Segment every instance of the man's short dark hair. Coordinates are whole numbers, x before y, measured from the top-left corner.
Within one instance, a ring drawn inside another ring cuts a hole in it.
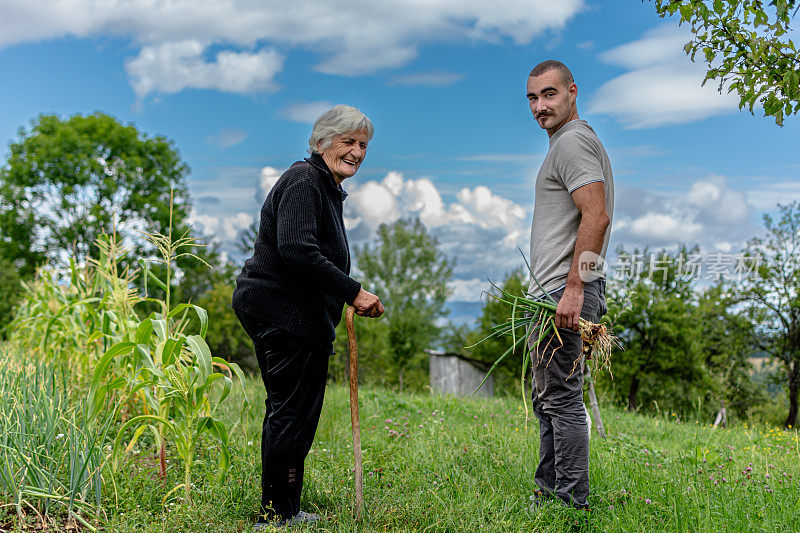
[[[570,84],[574,83],[574,79],[572,74],[568,67],[561,62],[556,60],[547,60],[540,63],[533,68],[528,77],[537,77],[549,71],[554,70],[558,71],[560,74],[565,86],[569,87]]]

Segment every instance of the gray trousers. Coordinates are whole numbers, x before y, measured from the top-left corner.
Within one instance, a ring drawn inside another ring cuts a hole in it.
[[[575,362],[581,355],[582,342],[579,333],[560,327],[559,332],[563,345],[555,335],[545,338],[538,348],[533,351],[533,411],[539,420],[540,432],[539,462],[535,475],[535,483],[547,494],[555,495],[568,505],[579,508],[588,507],[587,499],[589,494],[589,447],[588,428],[583,400],[583,382],[582,361]],[[596,323],[606,312],[605,299],[605,280],[595,280],[584,285],[584,301],[580,317]],[[557,303],[563,294],[564,288],[551,294]]]

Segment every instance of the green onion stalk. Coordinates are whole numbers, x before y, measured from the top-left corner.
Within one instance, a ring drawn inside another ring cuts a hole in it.
[[[489,339],[509,334],[512,339],[511,347],[496,359],[475,392],[480,389],[491,374],[502,361],[521,347],[522,361],[522,370],[520,382],[527,421],[528,411],[525,383],[529,365],[549,364],[553,356],[563,344],[559,330],[555,325],[555,318],[557,303],[541,285],[531,271],[531,277],[544,295],[541,299],[527,292],[521,295],[515,295],[490,282],[497,291],[497,295],[486,291],[487,295],[507,305],[510,312],[508,320],[492,327],[492,333],[469,347],[471,348]],[[574,361],[570,375],[583,367],[581,363],[583,358],[596,360],[595,370],[607,369],[611,375],[611,351],[620,344],[604,324],[595,324],[580,317],[579,330],[583,343],[583,348]],[[546,362],[542,360],[553,342],[557,343]]]

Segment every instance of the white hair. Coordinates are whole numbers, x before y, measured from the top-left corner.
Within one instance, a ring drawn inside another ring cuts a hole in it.
[[[330,146],[336,136],[363,130],[367,132],[368,140],[372,138],[374,131],[372,122],[361,111],[354,107],[346,105],[337,105],[324,112],[315,122],[309,140],[308,152],[313,153]]]

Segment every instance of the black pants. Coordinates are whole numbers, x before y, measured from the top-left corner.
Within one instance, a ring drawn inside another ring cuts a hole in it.
[[[304,470],[304,460],[310,449],[318,424],[323,402],[329,359],[328,351],[288,332],[265,324],[256,317],[237,311],[237,315],[245,330],[253,341],[267,395],[261,442],[262,466],[262,489],[261,512],[267,518],[289,519],[299,512]]]
[[[533,367],[534,382],[533,393],[533,411],[539,420],[540,430],[540,460],[535,475],[535,481],[542,490],[559,498],[566,504],[578,508],[588,507],[587,499],[589,492],[589,448],[588,427],[583,400],[583,376],[581,360],[582,341],[580,335],[570,329],[558,328],[563,346],[554,335],[547,336],[533,354],[536,363]],[[584,300],[581,317],[592,322],[597,322],[605,313],[605,280],[595,280],[584,285]],[[551,294],[554,300],[559,301],[565,290],[561,289]]]

